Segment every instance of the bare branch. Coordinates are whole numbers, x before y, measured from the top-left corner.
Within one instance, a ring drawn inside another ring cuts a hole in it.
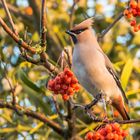
[[[73,19],[74,21],[73,17],[74,19],[75,7],[77,3],[74,1],[70,11],[70,17],[69,28],[71,29],[73,25]]]
[[[109,32],[111,28],[124,16],[122,11],[117,18],[116,18],[112,24],[111,24],[99,35],[98,40],[99,42],[108,32],[108,30]]]
[[[41,14],[41,46],[44,48],[46,48],[46,0],[42,0]]]
[[[7,2],[7,6],[10,11],[11,12],[15,15],[19,17],[23,17],[21,18],[29,22],[33,22],[33,20],[32,16],[30,16],[21,12],[18,8],[8,3]],[[0,7],[3,7],[3,5],[1,1],[0,2]]]
[[[1,61],[2,66],[3,64],[4,71],[4,75],[10,87],[12,95],[12,104],[15,105],[16,103],[15,91],[15,87],[13,87],[7,75],[7,69],[3,62]]]
[[[19,47],[23,47],[25,49],[29,51],[33,54],[37,53],[36,52],[36,50],[30,46],[25,42],[21,39],[14,33],[12,31],[6,24],[0,16],[0,23],[3,28],[15,41],[15,42],[19,44]]]
[[[66,130],[65,129],[61,129],[63,128],[57,123],[47,118],[44,114],[32,111],[33,110],[27,109],[16,104],[14,107],[13,105],[9,103],[5,103],[5,102],[0,100],[0,108],[6,108],[10,109],[14,111],[15,111],[19,110],[18,111],[22,113],[20,114],[28,115],[26,116],[31,117],[35,119],[39,120],[43,122],[49,126],[60,135],[64,137],[65,135]]]
[[[6,13],[9,19],[13,32],[17,35],[18,35],[18,33],[16,29],[13,21],[10,13],[5,0],[2,0],[2,3]]]
[[[30,6],[32,7],[34,15],[33,13],[33,15],[36,22],[35,23],[39,33],[40,30],[40,25],[39,27],[40,23],[40,6],[39,8],[40,1],[38,0],[28,0]],[[39,4],[38,5],[38,3],[39,3]]]

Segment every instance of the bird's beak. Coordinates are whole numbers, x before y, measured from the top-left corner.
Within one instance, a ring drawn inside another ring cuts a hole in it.
[[[68,35],[73,36],[75,36],[75,34],[69,30],[68,30],[66,31],[65,31]]]

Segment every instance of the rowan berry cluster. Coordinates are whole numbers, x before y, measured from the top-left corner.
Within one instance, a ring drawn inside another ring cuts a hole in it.
[[[68,100],[70,96],[74,94],[74,93],[79,91],[80,86],[79,86],[77,78],[75,77],[72,71],[67,68],[65,68],[63,72],[59,73],[54,79],[49,80],[48,85],[47,84],[48,89],[54,92],[54,94],[61,94],[64,101]]]
[[[120,125],[117,123],[111,123],[113,124],[108,124],[104,127],[100,128],[99,130],[95,132],[91,132],[91,131],[86,134],[85,140],[122,140],[129,134],[124,130],[120,129]]]
[[[140,26],[138,23],[137,25],[136,17],[140,17],[140,0],[136,1],[134,0],[130,0],[129,6],[130,8],[129,9],[125,9],[124,12],[124,16],[125,14],[126,18],[130,19],[130,24],[133,28],[134,32],[138,32],[140,30]]]

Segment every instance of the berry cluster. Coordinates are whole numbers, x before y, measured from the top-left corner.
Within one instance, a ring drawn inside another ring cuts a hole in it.
[[[140,29],[140,25],[137,24],[136,17],[140,17],[140,0],[136,1],[134,0],[130,0],[129,7],[131,8],[127,9],[124,10],[124,14],[128,19],[132,19],[130,22],[130,24],[133,28],[134,32],[138,32]]]
[[[63,72],[59,73],[54,79],[49,80],[48,85],[47,84],[48,89],[54,92],[54,94],[61,94],[64,101],[68,100],[70,96],[74,94],[75,92],[79,91],[80,86],[79,86],[77,78],[75,77],[72,71],[67,68],[65,68]]]
[[[88,132],[86,135],[85,140],[123,140],[128,134],[125,130],[121,130],[120,127],[121,126],[117,123],[111,123],[113,124],[108,124],[104,127],[99,129],[98,131],[94,132]]]

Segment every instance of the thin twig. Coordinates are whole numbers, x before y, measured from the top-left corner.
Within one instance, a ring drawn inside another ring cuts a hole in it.
[[[7,3],[7,6],[10,11],[11,12],[18,17],[22,17],[22,20],[25,20],[29,22],[30,23],[34,22],[34,21],[33,17],[21,12],[17,7],[12,5],[9,3]],[[0,2],[0,7],[3,7],[3,5],[1,1]]]
[[[69,28],[71,29],[73,25],[74,15],[75,11],[75,7],[77,3],[74,1],[71,8],[70,13],[70,17]]]
[[[5,0],[2,0],[2,3],[6,13],[9,19],[9,21],[11,25],[13,31],[18,37],[18,33],[15,27],[15,25],[13,21],[10,13]]]
[[[72,64],[72,50],[69,50],[73,48],[65,48],[64,50],[67,56],[67,59],[69,67],[71,68]]]
[[[33,54],[37,53],[36,52],[36,49],[32,47],[25,42],[15,34],[12,32],[12,31],[6,24],[0,16],[0,23],[5,31],[14,39],[16,43],[18,43],[20,47],[22,47],[27,50]],[[46,53],[42,53],[41,56],[42,62],[43,60],[43,65],[51,72],[57,73],[60,71],[56,68],[58,67],[56,67],[48,61],[48,57]]]
[[[41,46],[44,48],[46,48],[46,0],[42,0],[41,14],[41,29],[40,27],[41,31]]]
[[[56,132],[60,135],[63,136],[65,136],[66,131],[65,129],[61,129],[63,128],[57,123],[47,118],[44,114],[32,111],[33,110],[27,109],[16,104],[14,107],[12,104],[8,103],[5,102],[0,100],[0,108],[6,108],[10,109],[14,111],[18,111],[17,110],[23,114],[29,117],[31,117],[35,119],[39,120],[43,122],[49,126]]]
[[[12,31],[6,24],[0,16],[0,23],[4,30],[14,39],[16,43],[18,43],[21,48],[22,45],[23,48],[27,50],[33,54],[37,53],[36,52],[36,49],[35,49],[30,46],[20,38],[14,33]]]
[[[4,72],[3,70],[4,74],[4,75],[10,87],[12,95],[12,104],[15,105],[16,103],[15,91],[15,87],[13,87],[7,75],[7,69],[3,62],[1,61],[2,66],[3,64]]]
[[[5,0],[2,0],[2,3],[6,13],[9,19],[9,21],[11,25],[13,31],[18,37],[18,32],[17,31],[14,23],[8,8],[7,4]],[[24,50],[24,48],[20,47],[19,50],[20,48],[21,54]]]
[[[60,111],[58,103],[57,105],[56,96],[54,95],[52,96],[55,107],[57,114],[61,117],[59,118],[66,119],[66,115],[65,117]]]
[[[99,35],[98,40],[99,42],[108,32],[108,30],[109,32],[111,28],[124,16],[123,13],[124,12],[121,12],[118,17],[114,20],[112,24],[111,24]]]

